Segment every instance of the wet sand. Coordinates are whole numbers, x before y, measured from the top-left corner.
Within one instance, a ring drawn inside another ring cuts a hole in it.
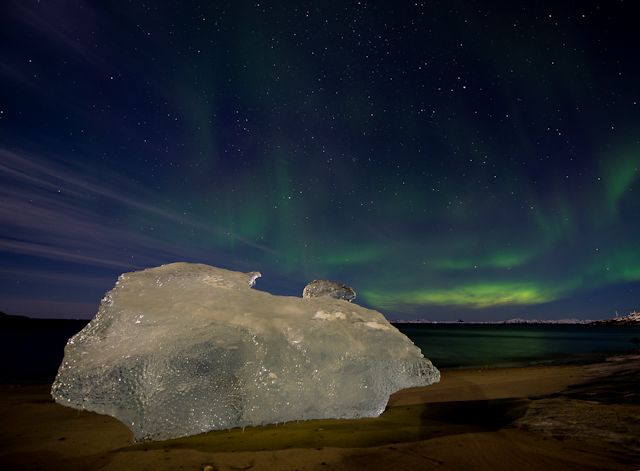
[[[400,391],[391,397],[386,411],[377,419],[308,421],[212,432],[192,437],[161,442],[134,444],[128,427],[110,417],[64,407],[52,402],[47,385],[0,386],[0,468],[8,470],[162,470],[166,469],[203,470],[207,465],[216,470],[395,470],[399,469],[502,470],[640,470],[640,454],[636,437],[640,436],[640,406],[624,399],[605,402],[589,400],[591,394],[587,381],[608,382],[602,368],[580,369],[570,366],[546,367],[451,371],[443,372],[441,382],[431,386]],[[579,391],[583,396],[573,398],[571,391]]]

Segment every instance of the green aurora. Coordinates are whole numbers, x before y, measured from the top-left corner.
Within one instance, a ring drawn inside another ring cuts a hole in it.
[[[636,16],[626,2],[610,2],[595,8],[587,4],[468,2],[392,4],[388,2],[237,2],[231,5],[162,2],[146,5],[108,1],[81,0],[73,15],[53,1],[29,5],[10,0],[5,10],[0,74],[7,97],[0,105],[0,191],[1,310],[18,314],[36,301],[89,318],[120,273],[180,261],[210,264],[233,270],[263,272],[256,289],[297,297],[313,279],[328,279],[354,287],[358,302],[396,318],[491,320],[517,316],[602,318],[627,309],[640,309],[640,139]]]

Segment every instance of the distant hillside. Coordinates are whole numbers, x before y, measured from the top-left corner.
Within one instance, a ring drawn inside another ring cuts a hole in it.
[[[61,328],[76,328],[79,332],[90,320],[66,319],[35,319],[24,316],[8,315],[4,312],[0,312],[0,332],[30,331],[40,331]]]
[[[640,313],[634,311],[628,315],[604,320],[597,321],[593,321],[590,325],[640,325]]]

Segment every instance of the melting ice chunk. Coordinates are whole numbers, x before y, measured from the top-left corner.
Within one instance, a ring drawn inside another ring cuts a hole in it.
[[[330,297],[336,299],[343,299],[350,302],[357,297],[353,289],[343,284],[340,284],[325,280],[314,280],[305,287],[303,291],[303,298],[324,297]]]
[[[302,298],[275,296],[251,288],[259,274],[234,272],[199,264],[177,263],[123,275],[103,300],[98,313],[84,329],[69,340],[51,393],[55,401],[64,405],[111,415],[128,425],[137,441],[160,440],[192,435],[212,430],[308,419],[377,417],[383,412],[390,394],[401,389],[427,385],[439,380],[440,373],[410,340],[387,322],[380,313],[333,297]]]

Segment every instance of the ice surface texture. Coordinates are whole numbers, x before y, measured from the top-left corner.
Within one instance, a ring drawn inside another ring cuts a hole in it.
[[[125,423],[132,431],[136,441],[163,440],[214,430],[308,419],[378,417],[384,410],[390,394],[404,388],[428,385],[439,380],[440,373],[410,340],[387,322],[381,314],[346,301],[327,297],[305,298],[274,296],[249,287],[260,274],[234,272],[199,264],[175,263],[169,265],[121,275],[113,290],[107,293],[96,316],[84,329],[69,340],[52,391],[53,400],[64,405],[110,415]]]
[[[337,299],[343,299],[350,302],[357,297],[353,289],[343,284],[340,284],[325,280],[314,280],[305,287],[303,291],[303,298],[322,297],[329,297]]]

